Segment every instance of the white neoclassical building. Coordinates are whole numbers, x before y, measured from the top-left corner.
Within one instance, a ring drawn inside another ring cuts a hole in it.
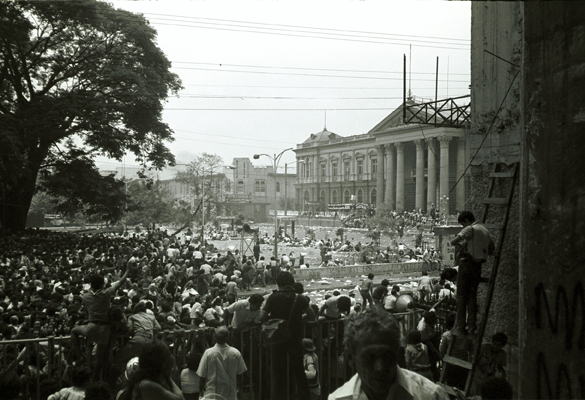
[[[366,134],[343,137],[327,130],[314,134],[294,149],[298,165],[295,189],[299,211],[322,211],[348,208],[352,206],[373,207],[384,202],[390,203],[397,211],[418,209],[427,210],[433,204],[439,209],[451,212],[465,209],[468,189],[465,175],[470,156],[464,128],[459,128],[403,123],[403,111],[401,105]],[[412,100],[408,100],[407,105],[415,104]]]

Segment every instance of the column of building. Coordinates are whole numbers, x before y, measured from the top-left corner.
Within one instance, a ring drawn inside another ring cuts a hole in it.
[[[460,211],[465,210],[465,177],[464,175],[466,167],[466,137],[459,137],[458,140],[457,163],[457,176],[458,182],[456,188],[456,209]]]
[[[395,177],[395,171],[394,166],[395,162],[394,151],[394,146],[391,144],[385,144],[384,146],[387,157],[386,163],[386,188],[385,201],[389,204],[392,209],[395,205],[395,190],[396,186]],[[378,169],[383,169],[384,165],[384,161],[379,161]]]
[[[376,205],[379,206],[383,203],[384,199],[384,195],[383,191],[384,185],[383,178],[384,180],[384,145],[378,145],[376,151],[377,149],[377,160],[376,183]]]
[[[440,183],[439,187],[440,203],[439,208],[441,212],[444,216],[448,215],[449,211],[449,145],[451,140],[451,136],[440,136],[438,139],[440,143]]]
[[[400,212],[404,211],[405,203],[405,195],[404,188],[405,190],[404,169],[404,143],[395,143],[394,145],[396,148],[396,160],[397,164],[396,169],[396,211]]]
[[[416,148],[416,173],[415,196],[415,209],[420,210],[425,208],[425,197],[424,160],[424,149],[423,140],[418,139],[414,141]]]
[[[426,139],[428,148],[428,176],[427,199],[427,210],[431,210],[432,205],[436,203],[436,149],[434,137]]]

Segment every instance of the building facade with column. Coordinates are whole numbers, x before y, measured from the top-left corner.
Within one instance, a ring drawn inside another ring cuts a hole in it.
[[[294,184],[296,180],[296,173],[285,170],[285,165],[279,165],[279,171],[275,174],[273,166],[255,166],[248,157],[233,158],[233,190],[228,196],[227,201],[234,213],[242,213],[248,218],[257,222],[263,222],[269,220],[269,214],[273,212],[276,203],[277,210],[294,209]]]
[[[433,205],[438,209],[450,212],[465,209],[468,183],[464,177],[470,156],[464,128],[436,127],[431,125],[403,124],[402,105],[365,134],[344,137],[326,130],[312,135],[294,149],[297,159],[298,171],[296,193],[300,211],[323,211],[348,208],[354,206],[374,207],[385,202],[398,211],[427,210]],[[407,100],[409,105],[415,104],[413,100]]]

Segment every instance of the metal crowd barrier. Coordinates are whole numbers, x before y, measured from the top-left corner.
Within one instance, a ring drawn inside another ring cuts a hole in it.
[[[71,360],[70,336],[32,339],[0,341],[0,383],[3,392],[9,389],[5,382],[20,381],[20,398],[34,400],[45,400],[47,396],[64,387],[70,386],[70,382],[66,381],[67,369],[67,360]],[[318,374],[321,387],[321,398],[325,398],[329,394],[349,380],[355,372],[345,356],[343,342],[344,318],[336,320],[322,320],[303,323],[303,337],[312,339],[315,345],[319,364]],[[231,330],[230,344],[242,352],[248,370],[243,376],[241,400],[271,400],[270,393],[274,375],[272,362],[285,363],[288,369],[288,360],[271,360],[270,348],[262,342],[259,326],[243,331]],[[190,330],[163,331],[158,333],[158,339],[168,344],[174,357],[176,366],[173,371],[173,380],[180,383],[180,372],[185,367],[187,354],[191,351],[203,352],[214,345],[213,333],[215,328],[206,327]],[[418,308],[409,312],[394,314],[398,319],[403,337],[410,331],[416,328],[425,310]],[[81,347],[87,365],[91,366],[95,360],[94,346],[80,337]],[[295,386],[287,368],[286,390],[287,396],[278,400],[294,399]],[[114,360],[115,353],[128,341],[128,337],[117,337],[109,360]],[[59,389],[46,393],[43,388],[42,376],[49,378]],[[444,317],[440,316],[440,326]]]

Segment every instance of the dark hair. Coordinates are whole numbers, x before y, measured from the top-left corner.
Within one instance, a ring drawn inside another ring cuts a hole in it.
[[[496,377],[492,377],[487,379],[482,385],[480,389],[481,394],[481,398],[485,400],[507,400],[513,398],[513,390],[512,385],[503,378]]]
[[[297,294],[302,294],[304,291],[304,285],[300,282],[295,282],[293,286],[294,290]]]
[[[432,325],[436,324],[437,320],[437,317],[435,313],[430,311],[426,311],[423,317],[426,323],[430,325]]]
[[[85,400],[111,400],[110,387],[107,382],[101,381],[97,381],[95,382],[91,382],[88,386],[85,391]]]
[[[397,354],[400,347],[400,328],[393,316],[389,313],[378,308],[367,309],[365,312],[350,314],[346,320],[345,325],[344,341],[346,351],[354,357],[357,346],[363,343],[363,337],[367,335],[375,335],[382,341],[395,349]]]
[[[134,314],[141,312],[145,312],[146,310],[146,304],[143,302],[139,302],[135,304],[132,310]]]
[[[348,296],[342,296],[337,299],[337,306],[340,312],[344,312],[349,313],[351,306],[351,300]]]
[[[448,330],[453,328],[455,324],[456,318],[456,313],[452,312],[447,315],[445,319],[445,329],[447,329]]]
[[[90,277],[90,285],[93,290],[97,290],[101,289],[104,285],[105,281],[103,276],[98,274],[92,274]]]
[[[369,273],[368,275],[368,279],[372,280],[373,279],[375,275],[373,273]]]
[[[381,283],[382,286],[389,286],[389,282],[390,283],[388,279],[383,279]]]
[[[413,345],[421,343],[422,339],[421,332],[417,330],[412,330],[407,334],[406,338],[406,342],[407,344],[411,344]]]
[[[502,332],[496,332],[492,337],[492,342],[496,341],[502,344],[502,346],[505,346],[507,344],[508,340],[508,338],[506,334]]]
[[[472,223],[475,222],[475,218],[472,212],[470,211],[463,211],[459,214],[458,219],[458,223],[462,223],[466,220]]]
[[[139,368],[131,377],[126,387],[118,400],[130,400],[135,386],[145,379],[151,380],[155,382],[162,383],[163,379],[169,377],[174,362],[169,349],[167,345],[163,342],[156,340],[145,345],[142,350],[139,356]]]
[[[92,373],[91,369],[86,366],[81,366],[73,369],[71,377],[73,378],[71,382],[73,386],[78,387],[84,387],[91,377]]]
[[[290,273],[286,271],[282,271],[284,272],[280,272],[276,279],[276,282],[279,287],[292,286],[293,286],[295,282],[294,278],[291,273]]]
[[[191,352],[187,357],[187,363],[186,361],[187,368],[193,371],[197,370],[202,357],[202,354],[197,352]]]
[[[261,295],[257,293],[255,293],[250,296],[248,300],[251,304],[257,304],[259,305],[263,303],[264,301],[264,297]]]

